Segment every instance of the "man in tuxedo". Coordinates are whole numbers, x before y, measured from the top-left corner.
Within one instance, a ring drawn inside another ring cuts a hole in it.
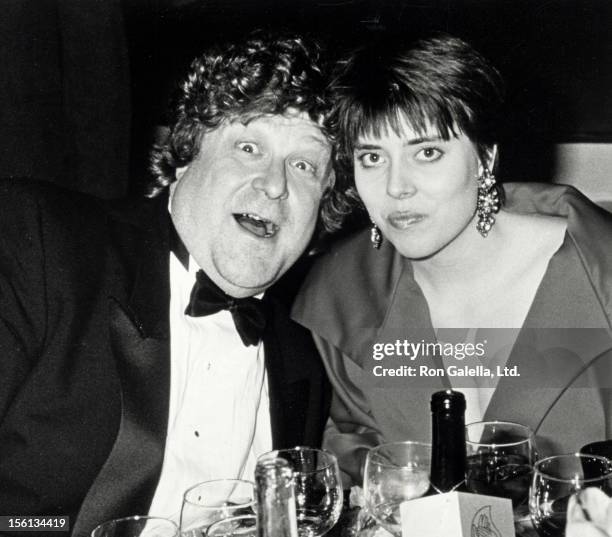
[[[86,536],[94,526],[110,518],[146,513],[178,519],[183,490],[201,480],[242,477],[251,480],[257,455],[272,448],[319,444],[329,405],[329,387],[310,335],[289,319],[288,311],[302,266],[299,262],[317,227],[333,228],[331,146],[324,125],[327,109],[318,49],[297,37],[255,37],[207,52],[194,62],[183,84],[168,139],[153,151],[155,182],[148,201],[110,205],[40,184],[16,180],[0,182],[0,515],[69,515],[73,535]]]

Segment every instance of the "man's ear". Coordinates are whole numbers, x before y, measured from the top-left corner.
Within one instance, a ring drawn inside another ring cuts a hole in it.
[[[188,166],[182,166],[184,167],[177,168],[175,174],[177,182],[178,181],[179,181],[187,170],[188,168]]]
[[[334,188],[335,186],[336,179],[336,175],[335,170],[333,166],[330,166],[330,170],[327,176],[326,186],[325,184],[324,192],[325,192]]]
[[[188,166],[183,166],[185,167],[178,168],[176,169],[175,174],[176,180],[172,182],[169,186],[169,199],[172,200],[176,186],[188,168]]]

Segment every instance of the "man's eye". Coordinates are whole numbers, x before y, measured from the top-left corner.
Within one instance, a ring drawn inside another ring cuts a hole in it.
[[[434,162],[438,160],[442,157],[444,153],[440,149],[433,147],[425,147],[420,150],[416,155],[416,160],[424,162]]]
[[[381,154],[371,152],[363,153],[356,157],[364,168],[370,168],[378,166],[384,163],[384,159]]]
[[[293,162],[293,166],[299,170],[308,173],[315,174],[317,170],[316,167],[309,162],[304,160],[298,160]]]
[[[252,154],[258,154],[259,150],[258,146],[254,143],[250,142],[238,142],[237,147],[242,151]]]

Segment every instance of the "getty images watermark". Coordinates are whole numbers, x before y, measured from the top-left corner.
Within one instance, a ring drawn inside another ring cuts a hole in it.
[[[376,340],[369,344],[365,356],[354,352],[354,361],[367,372],[366,381],[373,386],[388,388],[435,388],[449,383],[442,377],[449,377],[453,387],[495,387],[502,385],[520,389],[612,388],[612,330],[605,328],[555,328],[523,327],[519,328],[438,328],[431,339],[396,336]]]
[[[520,373],[517,366],[483,364],[482,360],[486,359],[487,353],[487,340],[472,343],[428,342],[424,340],[415,343],[407,340],[397,340],[393,343],[374,343],[372,347],[372,359],[378,362],[388,358],[401,358],[410,362],[414,362],[418,359],[421,363],[414,363],[398,365],[397,362],[390,364],[378,364],[373,366],[372,373],[375,377],[441,377],[445,376],[454,377],[519,377]],[[431,358],[439,358],[438,363],[433,363]]]

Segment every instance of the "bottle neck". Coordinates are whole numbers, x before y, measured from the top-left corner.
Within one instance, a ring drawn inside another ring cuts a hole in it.
[[[459,392],[449,391],[435,393],[432,398],[432,449],[431,482],[433,488],[438,492],[446,492],[465,489],[464,485],[466,465],[465,425],[465,397]]]
[[[433,486],[440,492],[447,492],[458,489],[465,479],[465,469],[466,457],[464,417],[460,415],[446,413],[435,416],[432,422],[432,452],[431,481]]]
[[[255,472],[255,478],[257,501],[257,537],[297,537],[297,524],[294,485],[292,471],[287,461],[281,458],[271,458],[258,462]]]

